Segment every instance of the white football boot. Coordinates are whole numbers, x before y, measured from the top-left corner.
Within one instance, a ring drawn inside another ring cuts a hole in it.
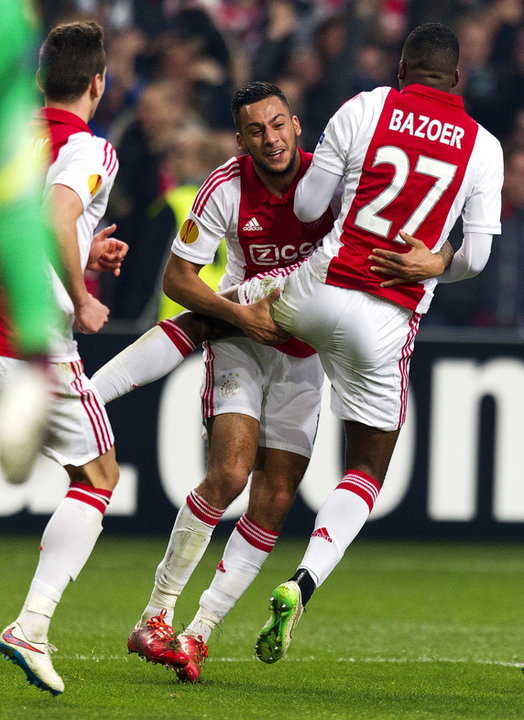
[[[0,636],[0,653],[17,665],[23,670],[29,683],[42,690],[48,691],[55,696],[64,692],[64,684],[62,679],[53,668],[50,653],[57,649],[47,643],[33,643],[26,638],[18,622],[13,622],[5,628]]]

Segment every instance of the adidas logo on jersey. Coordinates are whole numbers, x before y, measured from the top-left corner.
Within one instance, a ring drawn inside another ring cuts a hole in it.
[[[264,229],[259,225],[259,224],[255,216],[249,222],[244,225],[243,230],[244,231],[260,231]]]
[[[317,537],[326,540],[331,543],[332,542],[333,542],[326,528],[322,527],[317,529],[312,533],[311,537]]]

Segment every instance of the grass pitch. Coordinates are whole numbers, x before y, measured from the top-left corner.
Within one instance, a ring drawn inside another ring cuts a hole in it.
[[[524,678],[519,667],[524,658],[524,627],[522,607],[524,555],[519,544],[413,543],[357,541],[337,569],[313,597],[301,621],[286,659],[269,666],[253,659],[252,649],[258,631],[267,618],[267,601],[273,587],[291,575],[305,547],[305,540],[279,542],[258,578],[211,639],[202,681],[194,686],[178,684],[173,673],[126,654],[126,638],[149,597],[154,571],[164,551],[166,539],[119,538],[103,536],[79,580],[68,588],[52,623],[51,641],[59,647],[53,663],[65,680],[66,692],[57,699],[24,684],[22,671],[6,661],[0,664],[0,719],[5,720],[108,720],[119,719],[154,720],[296,720],[508,720],[524,718]],[[38,538],[3,536],[0,544],[1,628],[16,617],[37,561]],[[224,541],[213,543],[179,602],[176,623],[190,622],[200,594],[211,580]]]

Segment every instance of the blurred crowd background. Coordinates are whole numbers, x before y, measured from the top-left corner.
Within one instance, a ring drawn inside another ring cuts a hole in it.
[[[120,168],[108,209],[107,222],[118,223],[117,236],[131,245],[120,278],[90,279],[92,290],[112,307],[112,321],[140,331],[176,310],[161,294],[162,269],[178,224],[182,223],[200,184],[213,169],[237,152],[229,101],[237,88],[253,79],[276,82],[285,92],[302,125],[301,147],[311,151],[333,111],[354,94],[382,85],[396,86],[396,71],[403,41],[413,26],[430,21],[446,22],[456,30],[461,45],[459,92],[469,113],[502,141],[505,153],[506,169],[503,197],[502,236],[496,237],[488,267],[474,280],[438,288],[435,303],[424,323],[442,326],[504,328],[524,336],[524,2],[520,0],[236,0],[41,0],[44,32],[58,22],[95,18],[105,30],[108,65],[107,89],[92,125],[94,132],[108,138],[118,150]],[[220,276],[223,257],[220,253],[210,285]],[[462,241],[461,227],[457,227],[452,240],[456,247]]]

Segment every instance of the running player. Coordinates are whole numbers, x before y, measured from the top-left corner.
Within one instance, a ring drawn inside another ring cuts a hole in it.
[[[102,529],[102,519],[119,476],[114,450],[112,431],[103,405],[83,370],[72,330],[74,321],[83,332],[95,333],[107,322],[109,310],[87,292],[83,276],[84,268],[117,272],[128,248],[125,244],[108,237],[113,227],[93,238],[93,232],[104,213],[118,165],[115,151],[109,143],[91,133],[87,123],[93,116],[103,92],[105,83],[105,59],[102,29],[94,22],[57,26],[50,32],[41,49],[39,78],[47,106],[40,111],[36,122],[43,132],[39,149],[51,158],[45,186],[46,201],[51,210],[50,217],[63,259],[64,281],[49,267],[53,287],[61,313],[62,331],[51,334],[49,387],[54,396],[49,418],[50,440],[44,444],[43,452],[64,466],[71,481],[66,496],[48,522],[42,539],[39,563],[24,604],[16,620],[8,624],[0,636],[0,652],[20,667],[30,683],[55,695],[64,692],[64,682],[52,666],[48,637],[50,621],[67,585],[76,578],[87,560]],[[0,383],[8,382],[24,361],[10,342],[8,329],[3,324],[0,328]]]
[[[271,314],[281,327],[315,347],[332,385],[332,410],[344,421],[346,440],[345,475],[318,513],[306,553],[292,578],[275,589],[270,600],[271,616],[258,637],[255,654],[263,661],[270,664],[284,656],[304,607],[317,587],[328,577],[366,521],[379,494],[406,411],[409,366],[421,315],[428,310],[437,280],[403,284],[383,283],[368,263],[402,251],[402,243],[415,234],[434,252],[441,247],[458,217],[462,216],[464,241],[442,279],[453,281],[476,275],[488,260],[493,234],[499,233],[503,162],[500,142],[465,113],[461,98],[450,93],[458,80],[459,42],[450,28],[433,22],[416,28],[405,41],[398,72],[400,92],[385,86],[361,94],[345,103],[332,117],[315,150],[312,166],[296,190],[294,208],[302,222],[312,222],[324,212],[341,178],[344,184],[342,209],[332,230],[311,257],[285,279],[281,297],[272,305]],[[241,297],[253,300],[267,292],[267,282],[254,281],[241,287]]]

